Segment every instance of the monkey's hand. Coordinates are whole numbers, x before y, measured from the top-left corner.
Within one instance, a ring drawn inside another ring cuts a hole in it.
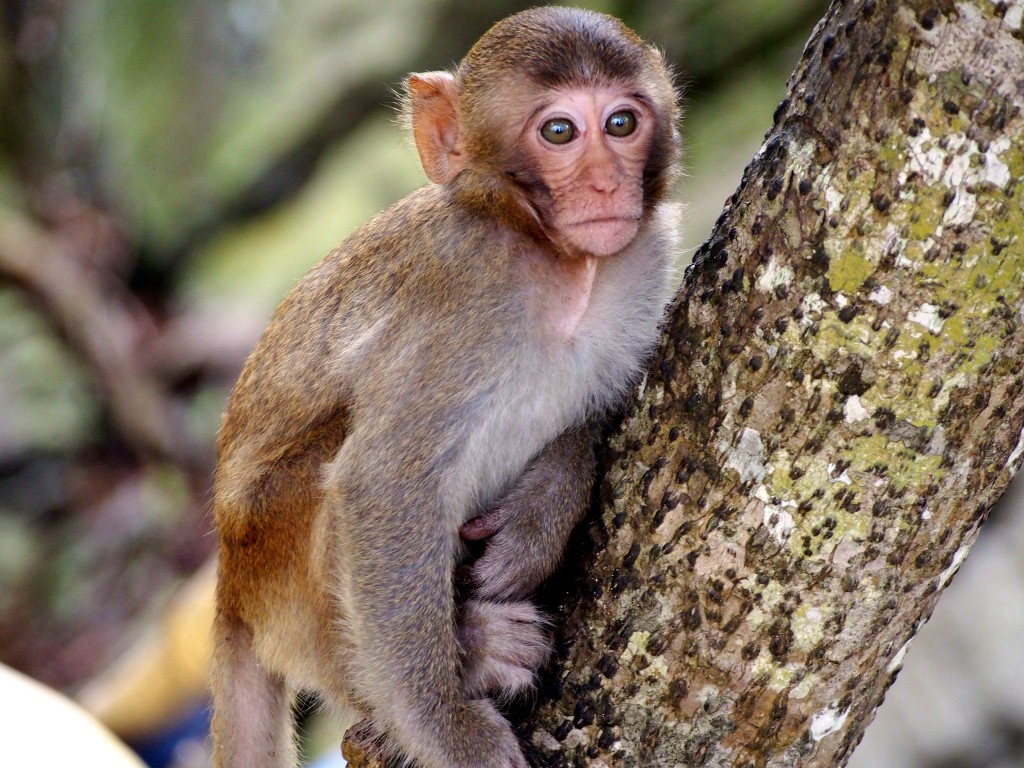
[[[489,511],[464,523],[460,532],[463,538],[469,540],[489,539],[483,554],[472,566],[470,576],[476,597],[492,600],[520,599],[529,596],[559,565],[572,530],[586,512],[595,473],[594,432],[588,425],[580,425],[565,432],[533,459],[515,486]]]
[[[471,699],[494,694],[500,698],[511,697],[532,687],[536,670],[545,662],[551,651],[550,641],[545,631],[546,621],[543,615],[529,602],[498,603],[473,599],[462,605],[459,616],[458,637],[463,656],[463,675],[467,694]]]

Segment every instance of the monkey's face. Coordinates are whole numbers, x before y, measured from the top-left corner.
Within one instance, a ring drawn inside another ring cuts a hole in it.
[[[644,209],[643,175],[656,127],[655,112],[639,94],[611,87],[577,87],[547,92],[528,113],[520,140],[541,182],[534,191],[533,202],[552,240],[572,255],[603,257],[616,254],[630,244],[637,234]]]

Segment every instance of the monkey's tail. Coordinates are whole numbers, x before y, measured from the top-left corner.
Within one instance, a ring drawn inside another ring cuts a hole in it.
[[[214,624],[214,662],[211,680],[214,710],[212,725],[215,768],[293,768],[298,764],[292,716],[292,694],[281,676],[272,673],[256,658],[251,630],[239,619],[218,608]]]

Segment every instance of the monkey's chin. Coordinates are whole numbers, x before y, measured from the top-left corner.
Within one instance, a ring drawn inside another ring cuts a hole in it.
[[[636,237],[639,227],[639,219],[630,217],[628,218],[608,218],[592,220],[566,226],[566,239],[572,251],[585,256],[605,257],[615,255],[627,247]]]

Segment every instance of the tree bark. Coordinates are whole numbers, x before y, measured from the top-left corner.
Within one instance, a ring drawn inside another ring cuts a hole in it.
[[[687,276],[636,409],[610,441],[599,512],[569,559],[580,576],[561,592],[559,658],[531,711],[515,719],[532,762],[552,766],[837,766],[845,763],[897,673],[910,642],[966,555],[984,520],[1024,457],[1024,117],[1024,2],[864,0],[834,3],[805,49],[771,131]]]

